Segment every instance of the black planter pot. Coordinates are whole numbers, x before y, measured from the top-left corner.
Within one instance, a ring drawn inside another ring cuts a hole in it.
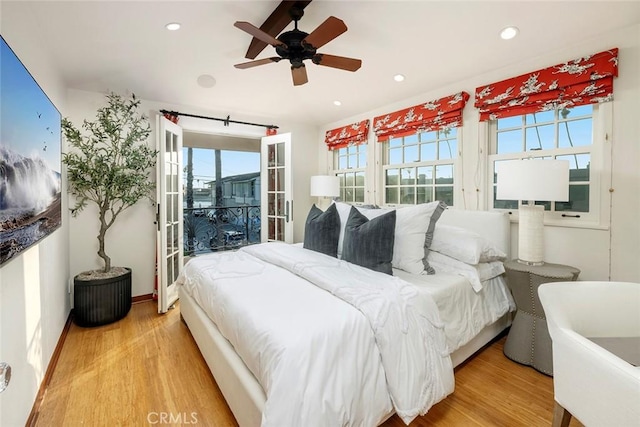
[[[131,308],[132,295],[131,288],[131,268],[126,268],[127,272],[122,275],[112,278],[88,280],[80,280],[74,277],[74,321],[78,326],[87,327],[99,326],[112,323],[125,317]]]

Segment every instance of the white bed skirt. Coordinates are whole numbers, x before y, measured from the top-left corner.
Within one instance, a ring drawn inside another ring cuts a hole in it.
[[[240,427],[260,427],[262,418],[262,411],[264,407],[266,398],[264,391],[254,376],[236,353],[232,345],[224,338],[215,325],[198,305],[193,298],[180,287],[180,306],[181,316],[188,327],[215,379]],[[507,314],[482,330],[475,338],[454,352],[451,356],[454,367],[459,365],[488,343],[502,331],[510,325],[510,315]]]

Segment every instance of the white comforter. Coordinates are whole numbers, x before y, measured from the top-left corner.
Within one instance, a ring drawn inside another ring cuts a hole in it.
[[[437,308],[431,298],[402,280],[366,269],[295,246],[278,243],[269,243],[245,248],[239,251],[199,257],[187,264],[179,281],[212,318],[262,385],[267,397],[262,426],[374,426],[381,422],[393,407],[407,424],[453,391],[453,373]]]

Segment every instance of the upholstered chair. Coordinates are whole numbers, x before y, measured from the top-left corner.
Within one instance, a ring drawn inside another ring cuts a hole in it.
[[[555,404],[553,426],[568,426],[572,415],[587,427],[596,426],[640,426],[640,335],[640,283],[610,282],[556,282],[541,285],[538,290],[540,299],[546,315],[552,343],[554,374],[554,394]]]

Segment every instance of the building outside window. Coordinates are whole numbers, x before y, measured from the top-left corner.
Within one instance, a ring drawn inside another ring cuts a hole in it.
[[[454,200],[455,170],[458,166],[458,133],[456,127],[436,131],[422,132],[403,137],[391,138],[385,143],[383,147],[385,163],[383,167],[384,203],[390,205],[427,203],[437,200],[444,201],[448,206],[453,206]]]
[[[340,178],[340,199],[347,203],[364,203],[365,199],[365,171],[367,164],[367,144],[361,144],[359,145],[352,145],[334,150],[334,174]]]
[[[563,108],[494,120],[489,124],[490,144],[489,166],[492,179],[490,194],[492,198],[490,206],[495,209],[518,210],[518,200],[496,200],[497,175],[502,162],[520,159],[549,159],[568,160],[570,168],[569,202],[535,201],[536,204],[544,205],[546,210],[553,216],[562,216],[574,218],[593,218],[594,204],[599,200],[597,180],[593,172],[599,168],[592,167],[595,159],[600,159],[603,145],[594,142],[594,124],[599,109],[607,108],[597,104],[591,104],[570,108]]]

